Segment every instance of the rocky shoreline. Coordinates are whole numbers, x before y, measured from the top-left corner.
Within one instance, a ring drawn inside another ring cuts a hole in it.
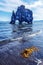
[[[39,52],[35,53],[29,58],[25,58],[21,57],[20,53],[23,51],[21,50],[23,50],[32,46],[33,46],[33,44],[29,44],[29,40],[27,43],[27,41],[25,42],[13,41],[15,42],[11,42],[7,44],[0,46],[0,65],[34,65],[32,64],[37,65],[38,62],[34,62],[37,61],[36,58],[39,60],[41,59],[42,63],[38,64],[41,65],[43,65],[43,50],[42,52],[43,48],[39,47],[37,47],[41,50]]]

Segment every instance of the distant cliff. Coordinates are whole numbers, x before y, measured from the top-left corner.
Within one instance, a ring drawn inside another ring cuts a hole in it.
[[[23,21],[27,22],[28,24],[31,23],[32,23],[33,19],[33,12],[31,10],[27,9],[26,9],[24,5],[22,5],[19,7],[18,8],[16,12],[15,14],[14,11],[12,12],[11,21],[10,23],[13,24],[15,24],[15,21],[18,20],[20,25],[21,24],[22,24]]]

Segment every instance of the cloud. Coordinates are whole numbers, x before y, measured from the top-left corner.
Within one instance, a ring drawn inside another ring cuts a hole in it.
[[[25,7],[30,9],[33,8],[38,7],[36,6],[41,6],[42,5],[41,1],[37,1],[30,5],[28,3],[24,2],[21,0],[15,0],[17,1],[13,0],[4,0],[5,3],[1,2],[0,3],[1,6],[4,6],[2,7],[0,7],[0,10],[7,11],[7,12],[11,12],[13,9],[16,10],[18,6],[23,5],[21,4],[25,5]]]
[[[12,12],[12,10],[16,11],[17,8],[18,6],[22,5],[22,4],[25,5],[26,8],[31,9],[33,12],[34,19],[43,19],[43,15],[42,14],[43,14],[43,1],[42,0],[36,0],[36,1],[33,1],[33,3],[29,4],[27,3],[29,1],[25,2],[21,0],[17,0],[15,1],[15,0],[3,0],[3,2],[0,1],[0,11],[4,11],[4,12]],[[41,13],[40,12],[41,12]],[[39,15],[40,14],[40,15]],[[42,15],[42,16],[41,15]]]
[[[37,10],[34,11],[34,19],[41,20],[43,20],[43,8],[41,7],[42,8],[39,7],[35,9]]]
[[[13,0],[3,0],[6,2],[4,3],[0,2],[0,5],[4,7],[0,7],[0,10],[7,11],[7,12],[11,12],[13,9],[16,10],[16,8],[20,5],[24,3],[20,0],[15,0],[17,1]]]

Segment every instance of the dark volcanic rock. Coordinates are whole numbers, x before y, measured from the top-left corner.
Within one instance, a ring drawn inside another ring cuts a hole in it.
[[[11,22],[9,23],[14,24],[16,19],[16,15],[15,14],[13,10],[11,18]]]
[[[27,9],[26,9],[24,5],[21,5],[20,8],[19,6],[17,10],[15,14],[14,11],[13,11],[11,18],[11,22],[9,23],[15,23],[16,20],[18,20],[20,25],[21,23],[22,25],[23,20],[24,21],[28,23],[32,23],[33,18],[33,14],[31,10]]]

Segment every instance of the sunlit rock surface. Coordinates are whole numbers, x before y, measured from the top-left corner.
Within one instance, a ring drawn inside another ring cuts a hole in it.
[[[21,56],[25,58],[28,58],[33,54],[31,53],[36,52],[40,50],[34,46],[31,46],[33,47],[27,48],[21,52]]]
[[[19,24],[22,24],[23,20],[24,21],[28,23],[32,23],[33,19],[33,13],[30,9],[26,9],[24,5],[22,5],[19,7],[18,8],[16,12],[15,14],[14,11],[12,12],[11,21],[10,23],[13,24],[15,24],[15,21],[18,20],[19,20]]]

